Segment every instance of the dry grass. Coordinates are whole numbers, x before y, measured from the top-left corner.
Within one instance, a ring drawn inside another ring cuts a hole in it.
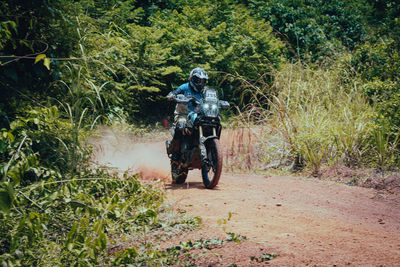
[[[276,168],[284,165],[288,162],[284,160],[287,155],[287,151],[282,149],[284,145],[278,133],[274,129],[267,125],[250,125],[246,126],[242,126],[234,129],[224,129],[221,138],[224,155],[224,167],[226,171],[233,172],[239,172],[244,171],[249,172],[256,172],[270,168]]]

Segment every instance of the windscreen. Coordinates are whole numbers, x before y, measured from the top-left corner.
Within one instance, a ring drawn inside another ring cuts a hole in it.
[[[217,102],[218,100],[217,94],[215,90],[214,90],[209,89],[205,91],[205,102]]]

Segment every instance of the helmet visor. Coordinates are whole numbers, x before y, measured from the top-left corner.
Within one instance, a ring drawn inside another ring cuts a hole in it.
[[[207,82],[207,79],[202,79],[196,76],[193,76],[192,78],[192,82],[197,86],[203,87]]]

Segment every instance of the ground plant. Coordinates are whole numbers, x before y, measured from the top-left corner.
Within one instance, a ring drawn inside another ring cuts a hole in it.
[[[4,265],[39,265],[43,266],[58,265],[96,265],[107,262],[111,264],[128,260],[126,253],[130,255],[130,262],[150,262],[157,260],[152,258],[151,251],[158,251],[146,243],[138,243],[136,247],[127,248],[126,252],[120,253],[113,253],[111,248],[116,246],[122,239],[143,239],[144,234],[148,236],[162,227],[168,231],[184,227],[190,229],[200,224],[197,218],[172,219],[165,215],[170,211],[167,207],[162,205],[163,195],[159,190],[151,186],[141,185],[135,176],[126,176],[122,179],[108,176],[103,173],[96,173],[84,177],[65,180],[49,180],[27,186],[22,189],[16,188],[12,208],[6,213],[2,213],[1,259]]]

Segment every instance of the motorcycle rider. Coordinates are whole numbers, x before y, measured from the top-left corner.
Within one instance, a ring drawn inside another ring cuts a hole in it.
[[[175,122],[173,128],[173,138],[169,145],[167,145],[167,153],[172,154],[171,157],[172,160],[178,160],[180,156],[180,140],[182,135],[191,133],[196,113],[198,106],[194,101],[190,101],[187,105],[187,109],[182,107],[177,103],[174,114],[175,116]],[[195,67],[190,73],[189,78],[189,82],[183,84],[176,89],[171,92],[167,95],[167,101],[173,101],[178,94],[183,94],[185,97],[190,98],[192,97],[198,101],[200,101],[202,97],[202,92],[208,80],[208,76],[205,70],[199,67]],[[178,119],[183,118],[185,119]]]

